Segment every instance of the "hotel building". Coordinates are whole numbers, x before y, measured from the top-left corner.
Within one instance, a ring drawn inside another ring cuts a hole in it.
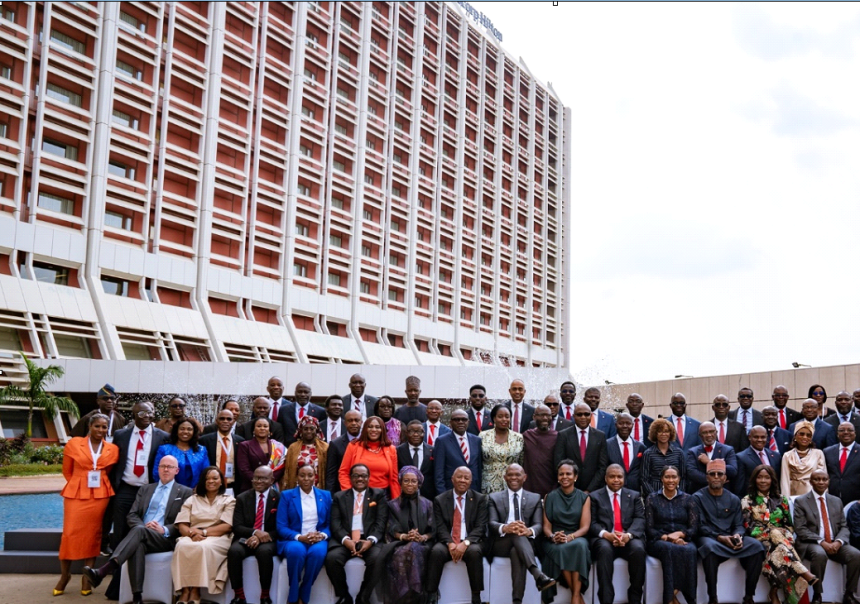
[[[490,364],[549,368],[567,367],[570,223],[569,174],[570,114],[549,84],[542,83],[456,2],[1,2],[0,13],[0,364],[5,382],[21,380],[22,365],[14,350],[49,359],[98,359],[116,361],[240,361],[419,366]]]

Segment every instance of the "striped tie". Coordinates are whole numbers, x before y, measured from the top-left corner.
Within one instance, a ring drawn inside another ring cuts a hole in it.
[[[465,437],[460,437],[460,448],[464,458],[465,462],[468,463],[469,461],[469,454],[467,445]]]

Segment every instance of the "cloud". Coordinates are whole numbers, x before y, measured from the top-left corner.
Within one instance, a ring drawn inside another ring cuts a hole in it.
[[[828,136],[849,128],[856,126],[856,121],[836,111],[827,108],[819,104],[814,100],[799,93],[787,84],[784,83],[771,93],[771,99],[777,105],[776,118],[773,124],[774,133],[781,136]]]

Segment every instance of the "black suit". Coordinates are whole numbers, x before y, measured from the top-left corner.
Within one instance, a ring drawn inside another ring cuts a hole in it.
[[[640,491],[640,480],[641,460],[646,447],[643,443],[635,440],[631,437],[632,447],[627,447],[630,449],[629,454],[630,466],[625,475],[625,487],[634,491]],[[608,465],[617,464],[624,468],[625,466],[623,456],[622,446],[619,442],[617,436],[607,440],[607,445]]]
[[[559,414],[552,418],[549,428],[559,432],[574,425],[573,421],[568,421],[562,416]],[[532,420],[529,425],[529,429],[536,428],[536,424],[534,420]]]
[[[764,426],[762,414],[760,411],[750,408],[747,412],[752,414],[752,426]],[[729,420],[737,421],[746,428],[742,422],[743,414],[743,409],[739,408],[729,411]]]
[[[488,496],[489,522],[488,538],[486,551],[489,562],[496,556],[509,558],[511,563],[513,594],[513,602],[522,604],[525,587],[525,577],[528,570],[536,580],[540,577],[541,571],[536,565],[534,546],[536,538],[542,533],[543,519],[543,507],[540,495],[521,489],[517,495],[520,511],[520,520],[533,531],[534,537],[529,537],[502,533],[502,528],[511,517],[511,502],[509,490],[507,488],[500,492],[493,493]],[[516,513],[512,516],[516,521]]]
[[[705,444],[700,444],[686,451],[685,456],[685,473],[686,489],[689,493],[693,493],[707,486],[706,465],[698,460],[699,455],[705,453]],[[723,459],[726,465],[727,484],[731,485],[737,476],[737,462],[735,450],[730,446],[715,441],[710,459]]]
[[[479,435],[481,431],[494,427],[490,415],[490,410],[485,406],[481,411],[481,429],[478,431],[476,416],[474,408],[470,405],[467,410],[467,414],[469,418],[469,424],[468,422],[467,432],[475,435]]]
[[[217,452],[220,446],[221,434],[217,432],[206,434],[200,437],[198,441],[200,445],[204,446],[207,452],[210,465],[217,467]],[[231,437],[232,441],[233,463],[233,479],[228,478],[227,481],[231,483],[235,478],[236,473],[235,462],[235,458],[236,446],[245,440],[245,439],[232,433]],[[224,454],[222,449],[222,455]]]
[[[238,540],[251,538],[255,533],[255,526],[258,492],[252,489],[239,494],[236,498],[232,525],[233,541],[227,553],[228,574],[234,590],[244,587],[243,566],[244,559],[252,555],[256,557],[259,571],[261,589],[266,590],[270,589],[274,566],[274,557],[277,552],[277,508],[281,493],[273,485],[264,502],[262,531],[269,534],[272,540],[266,543],[259,543],[256,548],[251,548]]]
[[[763,463],[759,455],[752,447],[749,447],[736,455],[737,465],[737,475],[734,482],[734,492],[739,498],[743,498],[748,492],[749,488],[749,480],[755,468]],[[771,466],[779,479],[781,475],[781,464],[782,454],[766,448],[763,450]]]
[[[854,411],[852,411],[849,415],[848,421],[855,427],[855,442],[860,442],[860,414]],[[834,432],[838,431],[838,427],[842,420],[837,412],[825,418],[824,422],[828,424],[833,428]]]
[[[529,426],[533,419],[535,407],[529,404],[524,400],[521,405],[520,410],[520,424],[519,429],[514,431],[522,433],[529,429]],[[510,400],[501,402],[511,411],[511,428],[513,429],[517,428],[513,425],[514,417],[513,402]]]
[[[326,460],[326,473],[325,480],[326,489],[333,494],[341,490],[338,474],[347,446],[350,442],[348,433],[344,433],[329,444]]]
[[[739,422],[727,418],[726,422],[725,437],[723,443],[732,447],[736,452],[741,451],[749,447],[749,443],[746,431],[743,425]],[[718,443],[719,441],[719,427],[716,420],[712,418],[710,421],[717,427]]]
[[[259,418],[252,418],[251,420],[237,426],[234,434],[238,436],[244,441],[254,439],[254,422]],[[285,436],[281,423],[270,421],[270,429],[271,439],[286,444],[284,440]],[[293,435],[295,432],[294,428]]]
[[[378,398],[376,397],[365,394],[362,398],[363,411],[362,416],[365,417],[369,417],[373,415]],[[343,408],[343,414],[352,409],[352,393],[342,396]]]
[[[466,535],[461,535],[461,541],[469,540],[470,544],[463,555],[462,560],[466,565],[473,601],[480,598],[480,592],[484,589],[482,541],[486,533],[488,525],[488,505],[486,496],[470,489],[463,496]],[[455,503],[453,490],[447,490],[435,498],[433,511],[436,534],[436,543],[430,551],[427,567],[427,594],[435,594],[438,590],[444,564],[452,559],[447,545],[452,542],[452,529]]]
[[[327,416],[324,420],[320,421],[320,428],[323,436],[322,440],[328,443],[329,441],[329,430],[332,420]],[[335,421],[337,438],[345,433],[345,428],[342,415]]]
[[[803,419],[802,414],[798,411],[791,409],[786,406],[784,409],[786,418],[786,425],[785,429],[787,430],[789,426],[795,422]],[[781,423],[779,423],[779,409],[777,406],[778,420],[777,426],[781,428]]]
[[[824,454],[827,470],[830,477],[830,484],[828,490],[830,494],[840,498],[844,505],[856,500],[860,499],[860,445],[852,443],[847,455],[844,471],[840,470],[841,444],[833,445],[824,449]]]
[[[605,472],[608,465],[608,457],[606,436],[599,430],[588,427],[587,435],[586,460],[582,460],[580,452],[580,429],[575,426],[558,434],[553,456],[553,467],[557,466],[559,462],[566,458],[574,460],[579,470],[575,486],[578,489],[589,492],[601,488],[605,483]]]
[[[639,417],[640,421],[639,430],[640,442],[642,442],[646,449],[650,448],[654,443],[648,439],[648,435],[650,427],[654,420],[651,417],[641,413]],[[635,417],[634,419],[634,428],[631,432],[631,437],[635,438]]]
[[[278,423],[281,427],[284,440],[281,440],[288,448],[290,444],[296,441],[295,434],[297,430],[298,424],[296,413],[296,403],[292,401],[288,401],[280,406],[278,418]],[[327,414],[324,408],[309,401],[305,408],[305,412],[315,417],[321,422],[326,419]]]
[[[423,458],[419,469],[424,477],[424,481],[420,490],[420,495],[425,498],[431,501],[436,497],[436,489],[434,477],[434,470],[433,447],[423,443],[421,443]],[[413,465],[411,445],[407,442],[400,444],[396,449],[397,453],[398,469],[399,470],[408,465]]]
[[[622,547],[616,547],[599,535],[603,531],[611,533],[615,530],[614,503],[605,487],[590,493],[592,522],[588,534],[592,538],[591,549],[596,569],[598,589],[598,597],[600,604],[612,604],[615,594],[612,580],[614,559],[619,557],[627,560],[630,580],[628,591],[628,603],[641,604],[645,575],[645,522],[644,507],[638,492],[623,487],[617,494],[621,511],[621,526],[624,533],[630,533],[631,539]]]
[[[331,516],[331,536],[325,560],[326,571],[334,589],[336,597],[341,598],[349,596],[345,567],[346,562],[353,557],[350,551],[342,544],[344,540],[351,537],[354,505],[356,500],[354,489],[350,488],[335,494],[332,499]],[[360,594],[368,599],[381,576],[384,565],[379,564],[388,516],[388,505],[384,490],[375,488],[369,488],[365,490],[362,502],[362,518],[361,541],[368,540],[375,543],[366,551],[361,556],[365,563],[364,579],[361,585]]]
[[[110,557],[119,566],[129,561],[128,572],[132,592],[142,592],[145,573],[145,554],[172,551],[179,536],[179,532],[174,523],[184,501],[193,494],[192,489],[174,482],[167,496],[163,526],[168,532],[168,536],[144,526],[144,517],[159,483],[147,484],[139,489],[127,518],[127,523],[130,528],[129,532],[116,547]]]

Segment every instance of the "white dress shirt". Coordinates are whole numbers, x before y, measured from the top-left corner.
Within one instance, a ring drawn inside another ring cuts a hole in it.
[[[728,423],[729,419],[723,420],[717,420],[715,417],[713,422],[716,428],[717,440],[716,442],[720,442],[719,440],[720,430],[720,426],[723,426],[723,434],[724,438],[728,437],[729,428]]]
[[[262,497],[263,511],[264,509],[263,525],[263,529],[254,529],[253,535],[255,535],[259,532],[263,533],[265,525],[265,512],[266,502],[270,492],[271,487],[262,493],[256,493],[256,496],[254,504],[254,508],[255,514],[258,507]]]
[[[306,535],[317,530],[318,519],[317,504],[314,490],[312,489],[310,493],[306,493],[300,489],[300,493],[302,516],[302,525],[301,534]]]
[[[824,539],[824,522],[827,522],[830,529],[831,541],[838,541],[844,544],[844,542],[840,539],[835,539],[835,536],[832,524],[830,524],[829,511],[829,507],[827,504],[826,496],[827,492],[823,495],[819,495],[813,491],[815,505],[820,516],[821,499],[823,496],[824,506],[827,513],[825,517],[821,518],[821,520],[818,533],[820,538],[818,543],[820,544]]]
[[[616,493],[606,486],[606,491],[607,491],[611,508],[613,511],[613,519],[614,517],[614,498]],[[611,531],[601,530],[598,536],[601,538],[607,533]],[[621,506],[621,494],[619,489],[618,495],[619,499],[619,506]],[[624,533],[625,535],[629,535],[629,533]]]
[[[132,434],[129,442],[128,455],[124,472],[122,477],[122,481],[131,486],[142,486],[149,483],[149,477],[153,468],[149,467],[148,463],[153,437],[153,424],[150,424],[144,431],[145,433],[143,450],[143,458],[148,461],[144,466],[144,473],[139,477],[134,474],[135,458],[137,454],[137,448],[140,437],[140,430],[132,423]]]
[[[337,427],[337,437],[341,436],[343,432],[343,428],[341,420],[333,420],[327,416],[326,420],[326,442],[330,443],[333,439],[331,438],[333,430]]]
[[[360,401],[360,411],[363,422],[367,417],[367,403],[365,397],[357,398],[350,393],[351,405],[349,410],[356,410],[356,400]]]
[[[412,458],[413,454],[417,452],[418,459],[418,463],[417,467],[420,469],[421,465],[423,465],[423,443],[416,447],[410,444],[408,447],[410,460]]]
[[[509,513],[505,524],[509,524],[516,521],[515,518],[515,513],[513,499],[514,494],[517,494],[520,513],[520,520],[528,526],[526,521],[523,516],[523,491],[522,487],[519,491],[512,491],[508,488],[505,489],[508,497],[508,501]],[[534,530],[530,528],[531,533],[527,538],[534,539],[535,537]],[[499,529],[499,535],[504,537],[503,524]]]

